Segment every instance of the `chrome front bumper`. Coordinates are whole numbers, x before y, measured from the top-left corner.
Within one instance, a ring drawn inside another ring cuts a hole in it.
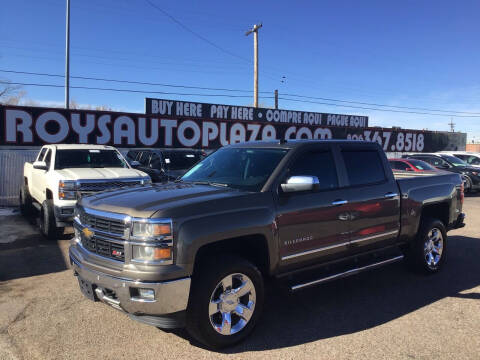
[[[186,310],[188,302],[190,289],[191,280],[189,277],[181,279],[162,282],[143,282],[115,277],[89,269],[83,265],[70,251],[70,261],[75,274],[92,284],[95,290],[96,298],[118,309],[130,314],[137,315],[141,315],[162,316]],[[153,300],[142,299],[135,296],[135,289],[139,288],[153,289],[155,294]]]

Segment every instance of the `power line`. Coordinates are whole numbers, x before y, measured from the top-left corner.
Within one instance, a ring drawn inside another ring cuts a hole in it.
[[[401,106],[387,105],[383,104],[360,102],[356,101],[335,99],[330,98],[316,97],[294,94],[278,94],[285,96],[290,96],[308,99],[331,101],[352,104],[387,107],[392,108],[412,110],[422,110],[428,112],[406,111],[401,111],[390,109],[376,109],[368,107],[346,106],[347,105],[324,103],[325,102],[303,101],[298,99],[278,98],[289,101],[304,102],[324,105],[328,105],[340,107],[353,108],[382,111],[387,111],[403,113],[421,114],[449,116],[463,117],[455,114],[476,115],[474,116],[462,116],[465,117],[480,117],[480,113],[451,110],[447,110]],[[252,93],[253,91],[249,90],[222,88],[216,88],[193,86],[162,83],[147,82],[102,78],[78,76],[70,76],[73,78],[83,80],[101,81],[118,83],[122,83],[140,85],[159,86],[175,88],[193,89],[200,90],[214,91],[237,92]],[[47,73],[19,71],[0,69],[0,72],[28,75],[44,76],[49,77],[64,78],[64,75]],[[189,95],[180,93],[156,92],[160,94]],[[429,114],[432,112],[443,112],[447,114]],[[261,91],[262,94],[271,94],[271,92]],[[150,91],[138,91],[142,92],[157,93]],[[249,97],[247,96],[231,96],[234,97]],[[265,98],[274,98],[272,97],[262,97]],[[227,95],[218,95],[222,97]],[[98,88],[90,88],[95,90]],[[198,96],[206,96],[205,94]],[[84,87],[76,87],[79,88],[86,88]]]
[[[476,115],[480,115],[480,113],[461,111],[450,110],[434,109],[418,107],[411,107],[403,106],[389,105],[374,103],[361,102],[355,101],[335,99],[329,98],[318,97],[304,96],[306,95],[289,94],[283,93],[285,94],[278,94],[280,95],[298,97],[308,99],[321,100],[339,102],[352,104],[356,104],[373,106],[377,106],[394,108],[414,110],[421,110],[438,112],[453,113],[465,114]]]
[[[401,110],[387,109],[367,107],[358,106],[350,105],[345,105],[332,103],[320,102],[305,100],[287,98],[279,97],[279,99],[283,100],[296,102],[317,104],[322,105],[350,108],[369,110],[398,113],[416,114],[427,115],[440,116],[444,117],[446,116],[468,118],[480,118],[480,114],[478,115],[467,115],[445,114],[431,113],[427,112],[411,111]]]
[[[141,90],[128,89],[106,88],[93,87],[79,86],[70,86],[70,88],[77,89],[93,90],[108,91],[118,92],[139,93],[159,94],[168,95],[193,96],[218,97],[241,98],[250,98],[250,95],[241,95],[219,94],[210,94],[188,93],[165,92],[161,91]],[[18,85],[25,86],[48,87],[60,88],[64,88],[64,85],[50,84],[28,83],[14,82],[4,81],[0,81],[0,84]],[[261,97],[267,99],[272,99],[275,97],[271,96],[272,97]]]
[[[159,86],[178,88],[192,89],[214,91],[241,92],[251,93],[254,91],[250,90],[233,89],[225,88],[215,88],[192,86],[161,83],[145,82],[126,80],[111,79],[105,78],[101,78],[78,76],[69,76],[72,78],[84,80],[103,81],[108,82],[123,83],[140,85]],[[41,76],[62,78],[65,76],[61,74],[56,74],[33,72],[20,71],[8,70],[0,69],[0,72],[17,74]],[[260,93],[270,94],[273,92],[267,92],[265,91]]]
[[[219,50],[229,55],[240,59],[249,63],[252,62],[247,59],[242,57],[222,47],[211,41],[202,35],[194,31],[164,10],[149,0],[145,0],[149,5],[159,11],[185,30],[205,42]]]
[[[167,92],[144,90],[123,89],[90,87],[80,86],[71,86],[71,88],[88,90],[111,91],[116,92],[139,93],[147,93],[167,95],[194,96],[217,97],[240,98],[250,98],[249,95],[212,94],[184,93]],[[309,103],[347,108],[351,108],[387,112],[417,114],[439,116],[446,116],[448,115],[434,113],[386,109],[366,107],[320,102],[279,97],[282,100],[305,103]],[[27,86],[45,87],[64,88],[64,85],[50,84],[27,83],[0,81],[0,84],[5,84]],[[476,116],[472,115],[449,115],[452,116],[466,118],[480,118],[480,115]],[[272,99],[275,97],[262,96],[263,99]]]

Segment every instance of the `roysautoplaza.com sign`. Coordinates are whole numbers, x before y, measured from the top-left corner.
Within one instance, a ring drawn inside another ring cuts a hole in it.
[[[44,144],[67,143],[82,143],[111,145],[119,147],[160,147],[217,148],[221,146],[248,141],[260,141],[284,139],[346,139],[375,141],[382,145],[385,151],[437,151],[452,148],[452,144],[465,143],[465,134],[412,130],[368,127],[368,117],[363,116],[258,108],[228,105],[199,103],[147,98],[145,104],[145,114],[100,111],[0,105],[0,146],[39,146]]]

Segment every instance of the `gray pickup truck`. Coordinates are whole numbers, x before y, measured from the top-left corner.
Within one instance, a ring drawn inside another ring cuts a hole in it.
[[[425,273],[436,273],[445,262],[448,230],[464,226],[463,201],[463,185],[460,175],[451,173],[423,176],[393,174],[383,150],[375,143],[352,141],[279,141],[231,145],[218,150],[193,167],[179,180],[172,183],[147,185],[95,194],[81,199],[77,204],[74,222],[75,234],[70,247],[70,261],[84,295],[93,300],[100,300],[128,314],[131,318],[162,328],[185,327],[193,337],[212,348],[229,346],[245,338],[259,321],[264,299],[264,282],[271,278],[294,291],[405,259],[412,268]]]

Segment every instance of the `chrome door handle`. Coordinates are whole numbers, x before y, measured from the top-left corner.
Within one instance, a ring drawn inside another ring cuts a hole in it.
[[[387,198],[393,198],[398,196],[398,193],[388,192],[390,193],[385,194],[384,197]]]
[[[343,213],[339,215],[338,218],[339,220],[346,221],[350,220],[350,215],[347,213]]]
[[[348,201],[346,200],[335,200],[337,201],[333,201],[331,204],[334,206],[338,206],[343,205],[348,203]]]

